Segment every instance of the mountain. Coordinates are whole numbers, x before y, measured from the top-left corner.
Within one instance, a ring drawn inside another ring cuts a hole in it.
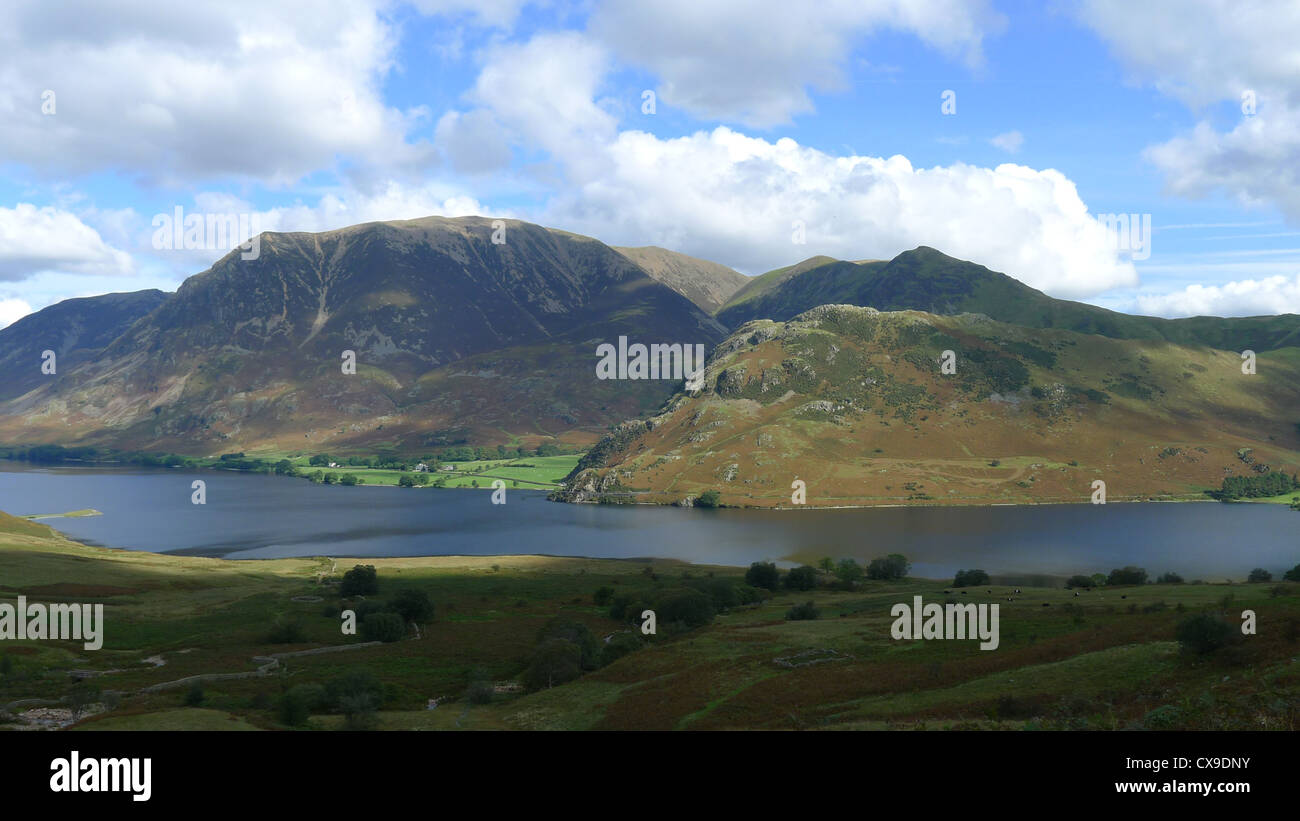
[[[51,378],[42,373],[43,352],[49,350],[55,353],[55,372],[72,370],[78,365],[91,360],[136,321],[163,303],[169,295],[161,290],[143,290],[129,293],[112,293],[93,297],[69,299],[24,317],[0,330],[0,370],[6,377],[0,384],[0,401],[20,396],[40,386]]]
[[[614,247],[617,251],[630,259],[651,276],[689,299],[699,308],[709,314],[716,313],[729,298],[750,281],[748,277],[732,269],[717,263],[699,259],[654,246],[638,247]]]
[[[851,304],[885,311],[916,310],[939,314],[980,313],[1000,321],[1038,328],[1056,328],[1123,339],[1162,340],[1187,345],[1204,345],[1222,350],[1269,350],[1300,345],[1300,316],[1292,314],[1242,318],[1199,317],[1180,319],[1165,319],[1124,314],[1077,302],[1053,298],[1014,279],[977,264],[955,259],[924,245],[887,261],[850,262],[819,257],[756,277],[751,283],[734,294],[715,316],[731,329],[754,319],[787,320],[814,307],[826,304]]]
[[[713,351],[699,395],[677,394],[651,419],[623,424],[597,444],[569,477],[563,499],[680,503],[707,490],[719,490],[723,504],[791,507],[794,480],[806,482],[807,505],[1090,501],[1093,480],[1103,479],[1110,499],[1198,494],[1229,475],[1300,467],[1300,348],[1261,353],[1256,374],[1243,374],[1238,353],[1147,339],[1125,340],[1058,329],[1034,329],[998,322],[977,314],[942,315],[913,311],[884,312],[852,305],[824,305],[782,322],[755,319],[739,328]],[[955,373],[940,372],[944,351],[955,353]]]
[[[245,261],[236,250],[199,274],[108,344],[94,357],[45,378],[36,388],[0,404],[0,442],[108,443],[117,447],[206,453],[241,449],[410,447],[555,439],[580,444],[595,440],[609,424],[654,409],[675,389],[669,381],[597,380],[597,346],[626,335],[631,342],[701,344],[710,349],[726,332],[716,321],[618,252],[591,238],[513,220],[504,221],[503,243],[493,242],[493,219],[433,217],[401,222],[372,223],[321,233],[263,233],[259,258]],[[40,312],[28,346],[51,347],[56,330]],[[345,351],[356,353],[355,375],[342,372]]]

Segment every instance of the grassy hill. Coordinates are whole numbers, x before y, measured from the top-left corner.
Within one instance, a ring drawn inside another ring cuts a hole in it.
[[[584,625],[600,648],[606,636],[625,642],[636,634],[596,599],[602,589],[660,606],[684,589],[741,589],[741,569],[656,561],[626,561],[524,556],[375,558],[382,601],[408,590],[426,593],[436,604],[436,617],[397,642],[365,646],[339,630],[340,599],[335,581],[352,560],[302,559],[244,562],[99,549],[71,542],[44,526],[0,514],[0,601],[99,602],[106,606],[105,649],[86,653],[76,641],[6,641],[0,651],[0,727],[18,725],[35,698],[57,712],[85,703],[85,714],[65,718],[77,730],[158,730],[339,729],[346,719],[327,695],[292,725],[280,708],[292,688],[317,686],[319,695],[359,686],[374,694],[376,729],[943,729],[947,728],[1168,729],[1296,729],[1300,682],[1293,661],[1300,639],[1300,584],[1151,584],[1071,593],[1045,579],[996,577],[983,586],[956,591],[947,580],[864,581],[845,590],[820,572],[813,590],[768,592],[749,605],[731,604],[693,629],[661,622],[656,637],[634,641],[567,683],[530,692],[522,684],[541,632],[556,619]],[[1000,648],[981,652],[973,641],[897,641],[890,637],[891,607],[916,595],[931,601],[1000,604]],[[1260,633],[1210,657],[1180,655],[1175,638],[1178,623],[1201,612],[1235,623],[1243,608],[1257,611]],[[819,619],[788,620],[793,605],[814,600]],[[196,702],[186,678],[247,673],[203,682]],[[468,697],[472,681],[493,684],[487,700]],[[295,623],[298,635],[273,640],[272,626]],[[261,677],[252,673],[276,653],[281,665]],[[338,647],[343,651],[297,655],[301,651]]]
[[[1119,313],[1087,304],[1053,298],[1008,276],[923,246],[886,261],[847,262],[818,256],[799,264],[762,275],[740,290],[717,313],[717,318],[733,330],[753,319],[787,320],[807,310],[824,304],[851,304],[885,311],[916,310],[939,314],[980,313],[1002,322],[1037,328],[1054,328],[1124,339],[1159,340],[1239,352],[1248,349],[1259,351],[1300,346],[1300,317],[1292,314],[1241,318],[1196,317],[1172,320]]]
[[[1152,340],[1122,340],[1061,330],[1024,328],[968,314],[954,316],[831,305],[813,309],[788,322],[755,321],[742,326],[713,352],[700,396],[680,394],[648,422],[625,425],[598,443],[570,477],[565,499],[589,502],[617,490],[638,501],[670,503],[714,489],[728,505],[788,507],[795,478],[807,483],[807,506],[1089,501],[1093,480],[1105,480],[1109,499],[1200,498],[1227,475],[1252,473],[1260,464],[1291,472],[1300,467],[1300,348],[1263,353],[1258,374],[1244,376],[1235,353]],[[942,374],[938,361],[945,350],[956,354],[955,374]],[[1250,463],[1239,458],[1241,448],[1253,448]]]

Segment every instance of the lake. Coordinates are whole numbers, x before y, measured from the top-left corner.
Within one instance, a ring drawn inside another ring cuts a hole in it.
[[[94,507],[104,516],[43,520],[75,539],[101,546],[244,559],[298,556],[375,557],[379,556],[540,554],[608,558],[663,557],[712,564],[745,566],[754,561],[812,561],[821,556],[870,558],[898,551],[913,561],[913,575],[943,579],[961,568],[980,568],[992,573],[1091,574],[1134,563],[1154,576],[1167,570],[1210,581],[1244,577],[1255,566],[1280,574],[1300,562],[1300,514],[1278,504],[1152,503],[786,511],[710,510],[630,506],[571,505],[548,502],[542,492],[510,489],[506,505],[492,505],[490,491],[324,486],[297,479],[230,472],[35,466],[0,461],[0,510],[15,514],[54,513]],[[191,481],[206,481],[206,505],[191,504]]]

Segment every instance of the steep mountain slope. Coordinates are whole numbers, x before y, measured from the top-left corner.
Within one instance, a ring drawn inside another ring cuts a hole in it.
[[[102,442],[130,448],[165,448],[188,452],[270,447],[414,446],[558,437],[577,442],[593,440],[608,424],[656,407],[675,388],[667,381],[597,381],[595,347],[627,335],[631,341],[700,344],[710,347],[724,335],[722,327],[679,294],[657,282],[624,256],[595,240],[518,221],[505,221],[504,243],[493,243],[492,220],[473,217],[364,224],[331,232],[263,234],[259,258],[244,261],[237,250],[183,284],[176,294],[91,361],[50,378],[34,391],[0,405],[0,442]],[[355,351],[356,374],[342,373],[344,351]]]
[[[807,506],[918,503],[982,503],[1022,501],[1089,501],[1094,479],[1105,481],[1110,499],[1196,494],[1230,475],[1266,465],[1292,472],[1300,465],[1300,348],[1262,353],[1257,374],[1243,375],[1237,353],[1149,340],[1121,340],[1060,330],[1027,329],[971,314],[949,316],[828,304],[785,322],[758,320],[742,326],[713,352],[700,395],[678,394],[649,421],[625,424],[599,442],[569,478],[565,499],[575,501],[631,499],[665,504],[718,489],[725,504],[789,507],[796,478],[806,483]],[[941,373],[940,360],[946,350],[955,354],[955,373]]]
[[[92,297],[68,299],[22,318],[0,330],[0,372],[5,376],[0,382],[0,401],[20,396],[48,381],[50,377],[42,373],[42,353],[47,350],[55,352],[55,370],[70,370],[91,359],[135,322],[159,306],[169,295],[163,291],[151,289],[134,292],[108,294]]]
[[[696,258],[654,246],[638,247],[618,247],[614,249],[630,259],[652,277],[685,296],[706,313],[713,314],[734,294],[750,281],[748,277],[724,265]]]
[[[1082,303],[1053,298],[1006,275],[923,246],[901,254],[889,261],[851,262],[815,258],[799,265],[765,274],[734,295],[716,316],[731,329],[753,319],[786,320],[821,304],[853,304],[885,311],[918,310],[940,314],[981,313],[999,321],[1039,328],[1057,328],[1124,339],[1164,340],[1189,345],[1203,345],[1224,350],[1267,350],[1300,345],[1300,316],[1292,314],[1243,318],[1198,317],[1172,320],[1118,313]]]

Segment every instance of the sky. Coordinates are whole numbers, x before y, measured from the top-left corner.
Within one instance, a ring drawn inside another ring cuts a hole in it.
[[[1300,314],[1300,3],[1214,0],[904,0],[579,2],[510,0],[138,0],[128,4],[13,0],[0,6],[0,327],[65,298],[150,288],[173,290],[242,241],[208,225],[230,214],[250,231],[321,231],[369,221],[469,215],[522,219],[595,237],[611,245],[656,245],[722,263],[751,276],[819,254],[848,259],[882,259],[923,244],[1006,273],[1054,296],[1155,316]],[[203,224],[191,241],[175,242],[176,211]]]

